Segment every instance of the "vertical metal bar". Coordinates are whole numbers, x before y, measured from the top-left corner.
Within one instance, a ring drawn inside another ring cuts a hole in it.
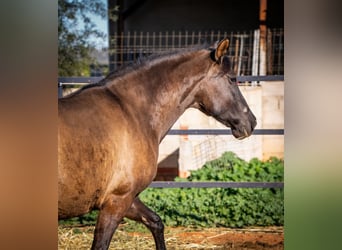
[[[169,33],[167,30],[165,33],[165,49],[168,49],[169,47]]]
[[[235,50],[233,63],[234,65],[234,72],[237,73],[238,59],[239,59],[238,56],[239,49],[240,45],[238,37],[239,34],[237,34],[236,37],[238,39],[235,39]]]
[[[178,42],[178,48],[181,48],[182,46],[182,33],[183,32],[179,31]]]
[[[151,51],[151,55],[155,50],[156,52],[155,45],[155,38],[156,40],[155,32],[153,32],[152,35],[152,47],[150,53]]]
[[[260,0],[259,20],[260,22],[259,28],[260,32],[260,53],[259,58],[260,56],[259,67],[259,71],[260,75],[266,75],[266,67],[267,65],[266,60],[266,55],[267,47],[266,43],[267,29],[266,23],[267,11],[267,0]]]
[[[63,96],[63,88],[62,83],[59,82],[58,85],[58,98],[62,98]]]
[[[281,66],[283,66],[283,62],[282,64],[283,58],[283,47],[284,49],[283,40],[283,34],[280,30],[278,33],[279,33],[279,41],[278,58],[278,74],[284,73],[282,72],[281,71]]]
[[[175,32],[173,29],[171,37],[171,48],[174,49],[175,37]]]
[[[228,37],[227,33],[225,30],[222,37],[223,38],[219,37],[219,39],[226,38],[227,38],[229,39],[228,56],[229,55],[230,57],[231,43],[232,42],[230,38],[228,38]]]
[[[260,34],[259,30],[255,30],[254,32],[254,36],[253,53],[253,60],[252,75],[259,75],[258,67],[259,63],[259,34]]]
[[[137,35],[136,31],[134,31],[133,38],[133,56],[134,54],[133,58],[134,62],[137,58]]]
[[[149,43],[150,37],[149,36],[149,32],[147,32],[146,35],[145,52],[143,53],[149,55],[150,54],[149,51]]]
[[[249,33],[249,62],[248,71],[248,75],[252,75],[253,58],[253,54],[254,50],[253,52],[254,38],[254,31],[251,30]]]
[[[275,59],[279,60],[278,59],[278,56],[280,55],[276,54],[277,47],[278,45],[277,46],[276,41],[277,33],[275,29],[274,32],[272,34],[272,40],[273,47],[272,49],[273,57],[272,64],[274,69],[275,67],[275,71],[278,73],[279,68],[279,64],[276,64]]]
[[[120,40],[119,47],[118,45],[120,52],[119,56],[120,66],[124,65],[123,64],[123,55],[124,41],[123,43],[124,38],[124,34],[123,32],[119,33],[121,34],[121,36],[119,40]]]
[[[267,29],[267,75],[272,75],[273,73],[273,47],[272,43],[273,31],[272,33],[271,29]]]
[[[110,71],[111,71],[115,70],[117,67],[117,45],[116,47],[117,39],[118,39],[117,32],[114,32],[114,34],[111,39],[111,43],[110,47],[111,49],[110,54],[111,54],[110,58],[112,61],[111,60]]]
[[[244,35],[243,33],[240,37],[241,41],[240,47],[238,64],[237,75],[240,75],[241,71],[241,67],[243,54],[244,44]]]
[[[229,50],[230,48],[230,56],[233,58],[232,63],[234,59],[233,57],[234,47],[232,46],[233,44],[234,39],[233,34],[233,32],[231,32],[229,37],[230,43]]]
[[[132,57],[130,42],[130,31],[127,32],[126,41],[125,50],[126,58],[126,62],[132,61]]]
[[[139,58],[142,56],[143,52],[143,33],[141,30],[140,35],[139,39],[140,37],[139,42]]]
[[[214,40],[215,42],[214,37],[214,32],[212,29],[210,37],[210,42],[211,44]]]

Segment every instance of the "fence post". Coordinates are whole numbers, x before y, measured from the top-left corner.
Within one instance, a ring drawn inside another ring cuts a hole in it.
[[[266,41],[267,35],[266,17],[267,9],[267,0],[260,0],[260,11],[259,15],[260,23],[259,27],[260,31],[260,55],[259,74],[262,75],[266,75],[267,64],[266,60],[267,60],[266,54],[267,50],[267,39]]]
[[[58,82],[58,98],[62,98],[63,96],[63,87],[61,82]]]
[[[187,178],[190,174],[190,170],[193,168],[192,145],[191,141],[189,141],[187,133],[182,135],[180,135],[179,156],[179,177],[183,178]],[[181,124],[180,127],[181,130],[188,130],[188,125]]]

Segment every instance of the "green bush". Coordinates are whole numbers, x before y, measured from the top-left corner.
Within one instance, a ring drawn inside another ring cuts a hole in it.
[[[190,226],[213,227],[219,226],[230,227],[260,226],[283,225],[284,221],[284,193],[283,189],[267,188],[155,188],[149,188],[140,194],[141,200],[161,217],[165,225],[170,226]],[[282,182],[284,173],[283,160],[275,158],[271,158],[264,162],[257,159],[253,159],[247,162],[239,158],[232,152],[226,152],[218,159],[208,162],[200,169],[195,171],[191,171],[191,175],[187,179],[177,178],[174,181],[231,181],[272,182]],[[60,223],[77,224],[95,224],[97,213],[96,211],[86,215],[66,221]]]
[[[283,225],[284,221],[283,211],[284,209],[283,194],[283,189],[263,188],[188,188],[156,189],[149,188],[140,195],[141,200],[148,206],[159,214],[166,225],[171,226],[203,226],[212,227],[219,226],[232,227],[255,226]],[[200,170],[192,171],[190,176],[186,179],[176,178],[176,181],[238,181],[273,182],[283,181],[283,161],[276,158],[271,158],[267,161],[263,162],[257,159],[253,159],[249,162],[244,161],[231,152],[223,153],[222,158],[206,163]]]
[[[59,225],[77,226],[82,225],[95,225],[96,223],[97,218],[98,214],[98,210],[94,210],[82,216],[76,217],[70,219],[62,220],[59,221]]]

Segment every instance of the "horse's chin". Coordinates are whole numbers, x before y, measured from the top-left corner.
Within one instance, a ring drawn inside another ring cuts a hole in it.
[[[247,128],[236,129],[238,128],[231,127],[232,133],[235,138],[239,140],[241,140],[246,138],[250,136],[251,134],[251,132],[249,132],[245,129]]]
[[[248,137],[252,134],[253,130],[253,128],[251,129],[246,129],[246,128],[242,126],[238,127],[236,127],[229,122],[229,121],[216,117],[215,117],[217,120],[228,127],[230,127],[233,135],[236,139],[240,140],[244,139]]]

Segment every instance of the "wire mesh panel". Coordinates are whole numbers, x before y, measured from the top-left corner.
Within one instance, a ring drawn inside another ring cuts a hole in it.
[[[267,39],[267,73],[269,75],[283,75],[284,73],[284,33],[283,29],[270,29],[268,30]]]
[[[120,34],[116,33],[111,39],[110,49],[111,57],[110,63],[114,70],[122,66],[134,62],[139,58],[148,56],[152,54],[159,54],[164,52],[168,52],[206,43],[211,44],[227,36],[230,41],[230,45],[228,53],[232,63],[232,68],[237,75],[253,75],[252,69],[258,67],[258,58],[259,53],[255,53],[259,48],[257,42],[255,42],[257,38],[254,31],[244,32],[210,31],[176,31],[154,32],[146,32],[128,31]],[[283,44],[283,30],[270,30],[268,41],[268,74],[279,74],[283,73],[283,55],[284,51]]]

